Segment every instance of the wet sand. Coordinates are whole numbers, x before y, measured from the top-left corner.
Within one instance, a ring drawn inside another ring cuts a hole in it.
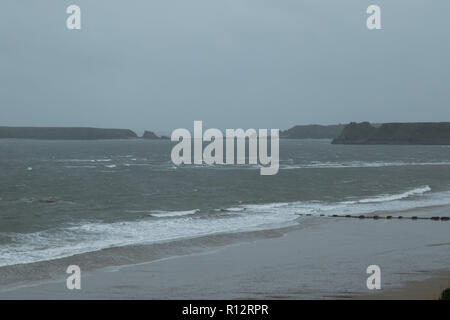
[[[446,288],[450,288],[450,271],[446,270],[439,270],[431,273],[429,278],[423,280],[407,282],[400,287],[386,290],[370,295],[354,296],[355,299],[370,300],[438,300],[441,294]]]
[[[61,280],[31,284],[16,288],[0,289],[0,299],[356,299],[436,299],[450,280],[450,222],[443,221],[398,219],[389,220],[302,217],[298,220],[304,227],[288,230],[279,236],[239,242],[212,250],[208,249],[201,253],[191,254],[135,265],[103,269],[90,272],[82,272],[82,290],[67,290],[65,280],[65,270],[61,270]],[[368,290],[366,286],[366,267],[375,264],[381,267],[382,290]],[[430,212],[422,211],[422,215],[448,215],[442,208]],[[408,214],[421,215],[414,212]]]

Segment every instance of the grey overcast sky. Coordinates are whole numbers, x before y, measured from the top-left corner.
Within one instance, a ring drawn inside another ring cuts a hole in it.
[[[75,126],[117,127],[137,130],[150,129],[164,134],[178,127],[192,128],[193,120],[203,120],[205,127],[232,128],[287,128],[293,125],[314,123],[327,124],[366,120],[374,122],[409,121],[450,121],[450,0],[147,0],[0,0],[0,125]],[[366,9],[373,3],[382,8],[382,30],[369,31],[366,27]],[[66,30],[66,7],[74,3],[81,7],[82,30]]]

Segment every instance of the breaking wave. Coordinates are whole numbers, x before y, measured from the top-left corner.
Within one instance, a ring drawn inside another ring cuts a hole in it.
[[[401,192],[336,202],[312,201],[303,201],[279,203],[245,204],[220,209],[201,210],[197,209],[178,211],[147,211],[149,215],[139,220],[106,223],[99,221],[83,221],[57,228],[31,233],[0,233],[0,237],[10,241],[0,246],[0,266],[29,263],[61,258],[83,253],[98,251],[107,248],[156,243],[223,233],[231,233],[260,230],[267,230],[302,223],[299,214],[309,214],[313,216],[336,214],[344,214],[357,215],[371,213],[378,211],[398,211],[430,206],[450,204],[450,192],[431,192],[430,186],[422,186]]]

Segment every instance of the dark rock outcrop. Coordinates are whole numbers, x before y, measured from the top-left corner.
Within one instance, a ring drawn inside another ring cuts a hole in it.
[[[155,132],[149,131],[145,131],[142,137],[144,139],[159,139],[161,138],[154,133]]]
[[[428,123],[386,123],[376,127],[367,122],[362,123],[351,123],[346,126],[338,137],[333,140],[332,144],[412,144],[435,145],[450,145],[450,122]]]
[[[127,129],[110,129],[94,128],[72,127],[0,127],[0,139],[10,138],[15,139],[31,139],[54,140],[90,140],[113,139],[128,139],[137,138],[137,134],[132,131]]]
[[[298,125],[284,131],[280,131],[280,138],[293,139],[330,139],[338,137],[345,125],[340,124],[338,125]]]

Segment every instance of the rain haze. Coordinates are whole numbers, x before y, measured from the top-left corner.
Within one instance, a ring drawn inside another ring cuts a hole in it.
[[[297,300],[450,299],[450,0],[0,0],[0,299],[37,300],[157,300],[147,310],[173,318],[262,316],[271,319],[286,311],[294,315],[305,309]],[[292,311],[278,303],[272,305],[272,300],[292,300]],[[334,125],[327,127],[301,127],[310,124]],[[268,313],[257,313],[257,307],[267,307]],[[159,301],[176,299],[174,306]],[[314,314],[323,309],[314,304]],[[81,24],[75,17],[79,8]]]
[[[295,0],[215,0],[125,1],[114,0],[32,1],[2,0],[0,15],[0,125],[19,126],[87,126],[129,128],[137,131],[148,129],[165,134],[178,127],[191,128],[193,120],[204,120],[205,126],[223,128],[248,127],[285,129],[297,124],[329,124],[356,121],[386,122],[401,121],[450,121],[450,115],[450,18],[450,2],[446,0],[427,1]],[[366,26],[366,8],[374,3],[381,7],[382,30],[368,30]],[[66,25],[66,9],[71,3],[81,7],[81,30],[67,30]]]

